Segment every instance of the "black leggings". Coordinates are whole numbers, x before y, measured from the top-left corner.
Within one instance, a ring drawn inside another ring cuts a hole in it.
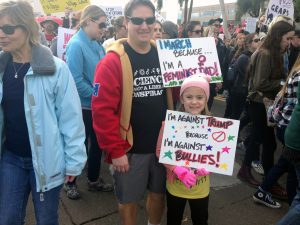
[[[91,110],[87,110],[83,109],[82,111],[83,115],[83,119],[85,127],[86,138],[85,143],[88,156],[87,164],[88,168],[88,180],[92,182],[93,182],[97,181],[99,176],[100,172],[101,165],[102,151],[99,147],[97,140],[96,135],[94,131],[93,126],[92,114]]]
[[[193,225],[207,225],[208,215],[208,208],[209,196],[205,197],[206,198],[194,199],[187,199],[178,197],[171,195],[167,190],[167,225],[181,225],[184,211],[186,203],[186,201],[188,201],[190,206],[191,216],[193,223]]]

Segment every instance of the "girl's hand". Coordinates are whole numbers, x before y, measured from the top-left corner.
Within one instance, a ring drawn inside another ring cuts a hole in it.
[[[173,171],[182,182],[188,189],[192,187],[192,186],[196,184],[196,175],[191,171],[187,168],[179,166],[176,166],[173,170]]]
[[[198,177],[201,176],[205,176],[210,174],[211,173],[204,168],[200,168],[202,169],[197,169],[195,172],[195,173]]]
[[[68,174],[65,178],[65,183],[69,182],[73,182],[76,177],[77,176],[68,176]]]

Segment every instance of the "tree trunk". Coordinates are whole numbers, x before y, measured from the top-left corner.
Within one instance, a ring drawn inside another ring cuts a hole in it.
[[[192,12],[193,6],[193,0],[190,0],[189,12],[188,17],[187,23],[189,23],[191,19]]]
[[[184,21],[183,22],[185,26],[187,23],[187,18],[188,14],[187,16],[188,12],[188,0],[185,0],[184,4],[185,2],[184,7]]]
[[[228,21],[227,13],[225,7],[224,0],[219,0],[219,1],[221,7],[221,11],[223,18],[223,29],[224,35],[226,39],[230,39],[231,37],[228,31],[228,24],[227,19]]]

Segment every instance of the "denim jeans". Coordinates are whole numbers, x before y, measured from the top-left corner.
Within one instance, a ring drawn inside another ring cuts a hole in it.
[[[300,163],[294,165],[295,169],[297,175],[298,183],[297,193],[288,212],[286,214],[276,225],[299,225],[300,223]]]
[[[32,194],[32,198],[34,206],[37,225],[58,225],[58,210],[60,190],[61,190],[62,185],[43,193],[37,192],[36,189],[35,173],[34,172],[31,158],[20,157],[8,151],[5,150],[0,161],[0,225],[23,225],[25,222],[26,207],[30,191]]]

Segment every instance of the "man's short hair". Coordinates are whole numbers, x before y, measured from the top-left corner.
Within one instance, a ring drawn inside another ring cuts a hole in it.
[[[130,16],[132,15],[132,11],[138,6],[148,6],[152,11],[154,16],[155,14],[155,7],[151,1],[149,0],[130,0],[126,5],[124,11],[125,18],[126,17]]]

